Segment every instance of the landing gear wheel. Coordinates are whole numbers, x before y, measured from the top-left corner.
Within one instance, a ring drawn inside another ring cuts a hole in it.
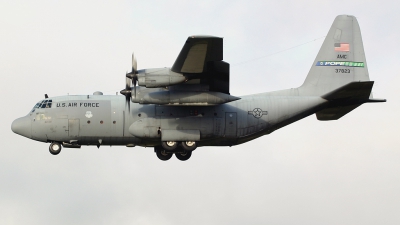
[[[60,152],[62,148],[61,146],[58,142],[54,142],[50,144],[49,148],[49,152],[53,155],[58,155]]]
[[[197,147],[197,143],[194,141],[183,141],[181,144],[183,149],[187,151],[192,151],[196,149]]]
[[[160,160],[166,161],[170,159],[172,157],[172,153],[168,152],[165,150],[164,149],[155,147],[155,151],[157,156]]]
[[[191,151],[183,151],[185,152],[175,153],[175,155],[178,159],[182,161],[186,161],[187,160],[191,157],[192,153]]]
[[[178,142],[174,141],[163,141],[165,142],[161,142],[163,143],[161,144],[163,148],[164,149],[168,151],[173,151],[177,148],[178,144]]]

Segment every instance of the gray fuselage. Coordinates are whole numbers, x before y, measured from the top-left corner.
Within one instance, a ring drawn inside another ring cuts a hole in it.
[[[244,96],[240,100],[216,106],[173,106],[130,104],[130,112],[125,101],[125,97],[120,95],[100,95],[64,96],[51,98],[52,104],[50,108],[35,108],[25,117],[18,119],[24,122],[24,131],[19,133],[29,138],[43,142],[79,143],[81,145],[97,145],[101,139],[102,145],[124,145],[155,146],[160,144],[162,130],[197,130],[200,134],[199,146],[230,146],[243,143],[264,135],[314,113],[322,108],[328,102],[321,97],[311,96],[299,96],[296,88],[274,92]]]

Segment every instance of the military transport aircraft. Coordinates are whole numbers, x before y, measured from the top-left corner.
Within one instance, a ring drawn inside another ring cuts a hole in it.
[[[12,131],[33,140],[50,143],[49,152],[54,155],[60,154],[61,148],[79,148],[83,145],[117,145],[154,147],[157,157],[162,160],[169,160],[173,154],[180,160],[190,159],[193,150],[202,146],[234,146],[253,140],[315,113],[318,120],[337,120],[364,103],[377,102],[385,102],[385,99],[373,99],[371,93],[374,81],[370,81],[358,22],[354,16],[342,15],[336,17],[314,62],[303,84],[297,88],[237,97],[229,94],[229,64],[223,61],[223,38],[211,36],[189,36],[171,68],[161,68],[137,70],[136,60],[132,56],[132,71],[126,75],[126,86],[120,95],[104,95],[100,92],[96,92],[92,95],[49,97],[45,94],[45,99],[38,102],[27,116],[15,120],[11,127]]]

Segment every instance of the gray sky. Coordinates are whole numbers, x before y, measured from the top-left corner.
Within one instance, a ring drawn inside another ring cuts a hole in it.
[[[215,0],[189,1],[0,1],[0,65],[3,126],[0,127],[3,143],[0,152],[0,224],[246,224],[400,224],[400,170],[399,71],[398,67],[400,31],[399,2],[394,0],[324,1],[219,1]],[[151,148],[100,147],[84,147],[80,149],[64,149],[59,156],[52,156],[48,151],[48,144],[36,142],[14,134],[10,128],[13,119],[23,116],[47,93],[51,96],[71,94],[90,94],[97,90],[112,94],[124,88],[125,72],[130,69],[130,54],[134,51],[138,59],[138,69],[171,66],[189,35],[204,34],[224,37],[224,60],[231,64],[231,93],[237,96],[301,86],[310,67],[335,16],[340,14],[354,14],[360,23],[371,80],[376,81],[373,91],[376,98],[387,98],[389,102],[382,104],[366,104],[337,121],[320,122],[313,115],[269,135],[236,147],[209,147],[196,150],[189,161],[182,162],[174,158],[167,162],[158,161]],[[311,43],[277,54],[272,54],[307,42]]]

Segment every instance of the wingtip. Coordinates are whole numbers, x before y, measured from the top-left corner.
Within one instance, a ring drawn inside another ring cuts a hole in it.
[[[222,38],[220,37],[209,35],[192,35],[188,37],[191,38]]]
[[[368,99],[368,101],[366,102],[370,103],[374,103],[387,102],[387,100],[385,99]]]

